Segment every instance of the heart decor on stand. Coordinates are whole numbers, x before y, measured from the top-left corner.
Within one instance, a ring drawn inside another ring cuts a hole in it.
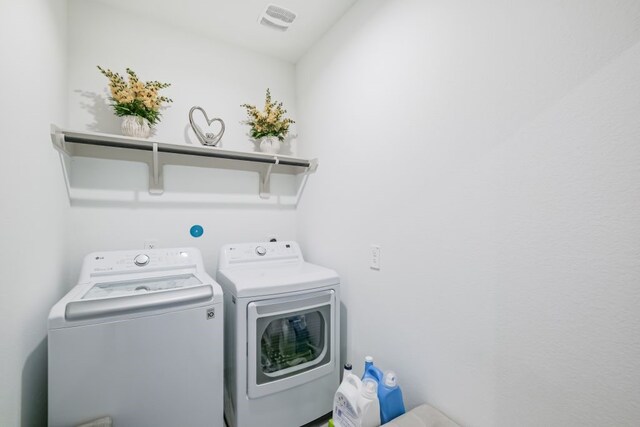
[[[225,130],[225,126],[222,119],[218,118],[209,119],[205,110],[198,106],[195,106],[190,109],[189,116],[189,120],[192,127],[196,135],[202,144],[206,146],[216,146],[219,142],[223,135]],[[212,123],[217,121],[221,124],[221,128],[220,132],[216,134],[212,133],[204,133],[200,127],[194,122],[193,117],[193,113],[197,110],[201,111],[209,127]]]

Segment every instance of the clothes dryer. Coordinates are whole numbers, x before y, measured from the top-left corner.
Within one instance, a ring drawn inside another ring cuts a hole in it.
[[[220,254],[217,279],[225,291],[225,416],[230,427],[251,427],[266,425],[294,427],[303,425],[331,412],[334,394],[339,384],[340,281],[336,271],[305,262],[297,242],[281,242],[235,244],[224,246]]]
[[[223,427],[223,299],[221,287],[206,273],[200,252],[193,248],[138,251],[96,252],[85,257],[78,284],[51,309],[48,335],[49,427],[75,426],[103,417],[110,417],[116,426],[157,427],[193,426]]]

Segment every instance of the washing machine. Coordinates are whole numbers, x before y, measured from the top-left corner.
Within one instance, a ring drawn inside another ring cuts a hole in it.
[[[200,252],[193,248],[134,251],[99,252],[85,256],[78,284],[51,309],[48,324],[48,416],[50,427],[74,426],[110,416],[114,426],[158,427],[193,426],[223,427],[223,296],[221,287],[206,273]]]
[[[336,271],[306,262],[297,243],[290,241],[225,245],[220,251],[219,266],[216,278],[224,290],[225,312],[225,417],[230,427],[278,426],[286,427],[299,427],[331,412],[334,393],[339,385],[339,354],[340,282]]]

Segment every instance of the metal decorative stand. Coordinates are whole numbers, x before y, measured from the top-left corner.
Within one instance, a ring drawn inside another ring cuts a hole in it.
[[[221,139],[224,133],[225,129],[225,125],[222,119],[218,118],[209,119],[207,114],[204,109],[198,106],[195,106],[190,109],[189,118],[190,124],[201,143],[206,146],[216,146]],[[204,133],[200,127],[194,122],[193,117],[193,113],[197,110],[201,111],[204,116],[208,126],[217,121],[221,124],[221,129],[218,134],[210,133]]]

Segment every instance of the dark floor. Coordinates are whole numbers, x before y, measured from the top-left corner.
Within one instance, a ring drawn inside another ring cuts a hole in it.
[[[331,412],[323,417],[311,423],[305,425],[302,427],[324,427],[328,426],[328,421],[331,417]]]
[[[327,427],[328,425],[328,421],[331,417],[331,414],[327,414],[327,415],[311,423],[309,423],[301,427]],[[225,419],[225,426],[229,426],[228,425]]]

